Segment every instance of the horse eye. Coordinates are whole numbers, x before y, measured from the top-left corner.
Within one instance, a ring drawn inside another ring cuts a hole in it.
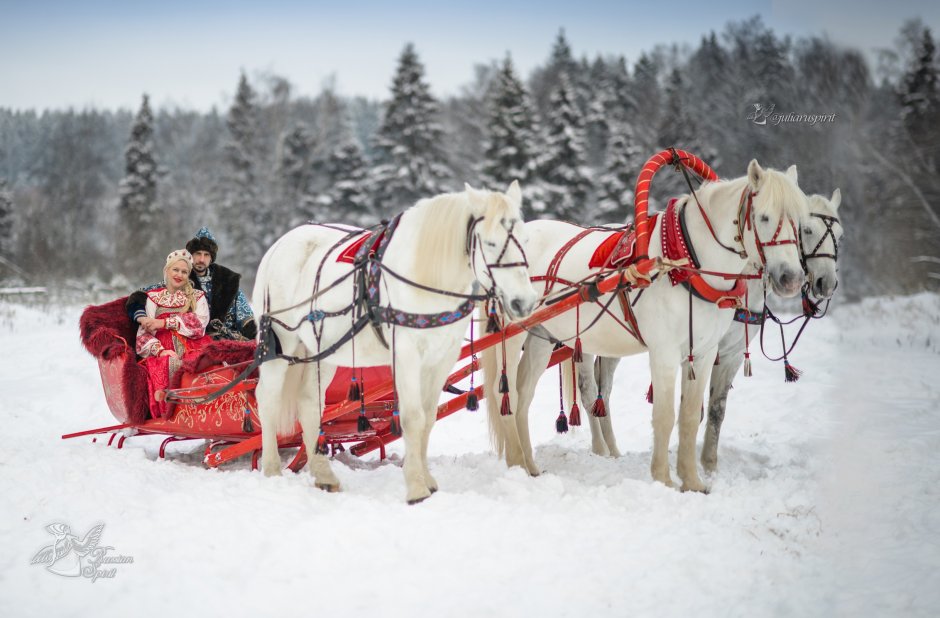
[[[496,243],[491,241],[484,241],[484,244],[489,247],[495,248],[496,247]]]
[[[761,222],[766,223],[770,221],[769,216],[765,215],[762,215],[760,218]]]
[[[806,235],[808,235],[812,234],[812,230],[809,228],[803,228],[802,232]]]

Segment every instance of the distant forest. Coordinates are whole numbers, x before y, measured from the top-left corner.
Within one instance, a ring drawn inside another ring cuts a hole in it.
[[[429,90],[418,48],[405,44],[386,101],[339,97],[328,85],[314,98],[297,95],[288,79],[272,74],[232,75],[235,94],[228,110],[203,113],[179,109],[152,109],[144,92],[138,110],[0,110],[0,283],[54,286],[68,280],[137,285],[158,280],[164,257],[208,224],[220,243],[219,262],[242,272],[247,292],[263,251],[283,232],[308,220],[347,222],[367,226],[411,205],[417,198],[470,185],[501,190],[518,177],[524,188],[527,218],[563,218],[582,223],[626,222],[633,214],[633,183],[642,164],[653,153],[673,145],[700,154],[722,177],[742,176],[751,157],[780,170],[796,163],[804,192],[828,195],[840,187],[846,238],[840,250],[841,294],[845,298],[940,289],[940,74],[933,32],[918,19],[907,22],[873,67],[859,50],[843,48],[822,37],[794,38],[779,35],[755,17],[703,35],[696,46],[661,45],[630,60],[618,56],[577,57],[562,30],[543,63],[529,75],[520,75],[509,55],[477,66],[474,79],[456,96],[438,101]],[[680,175],[663,170],[654,181],[654,207],[670,195],[686,192]],[[798,114],[824,116],[823,121],[795,120]]]

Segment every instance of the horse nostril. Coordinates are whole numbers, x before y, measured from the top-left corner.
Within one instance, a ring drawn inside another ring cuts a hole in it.
[[[824,282],[822,277],[820,277],[816,279],[815,285],[815,289],[817,292],[822,291],[824,286]]]
[[[523,307],[522,303],[520,299],[515,299],[511,301],[510,305],[512,309],[514,314],[518,316],[523,314]]]

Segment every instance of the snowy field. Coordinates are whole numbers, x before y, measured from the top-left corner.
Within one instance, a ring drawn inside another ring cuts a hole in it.
[[[202,468],[200,442],[171,446],[167,460],[156,459],[157,439],[129,439],[122,451],[85,439],[61,441],[60,434],[115,423],[106,406],[95,362],[78,344],[79,307],[44,309],[0,302],[0,428],[0,616],[271,616],[275,615],[466,616],[936,616],[940,599],[940,296],[925,295],[835,307],[828,318],[810,325],[791,361],[806,373],[797,384],[784,384],[782,367],[760,359],[751,378],[737,377],[720,446],[718,472],[707,478],[711,494],[683,494],[652,482],[649,473],[651,437],[645,356],[623,362],[618,371],[613,417],[622,459],[590,455],[588,428],[556,436],[557,372],[544,378],[533,413],[533,431],[543,475],[534,479],[497,461],[488,444],[485,412],[462,412],[437,424],[431,442],[431,468],[442,489],[422,505],[406,506],[399,450],[388,461],[340,459],[333,464],[345,491],[332,495],[315,490],[307,473],[266,480],[243,460],[218,471]],[[133,563],[112,565],[114,578],[61,577],[29,561],[54,539],[45,527],[63,522],[80,538],[99,523],[108,555],[133,557]]]

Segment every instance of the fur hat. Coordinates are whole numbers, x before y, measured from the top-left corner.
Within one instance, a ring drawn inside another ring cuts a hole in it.
[[[206,251],[211,255],[212,263],[216,262],[218,247],[216,240],[208,228],[203,226],[196,234],[186,245],[186,249],[192,254],[198,251]]]
[[[193,259],[191,253],[185,249],[181,249],[172,252],[168,254],[164,268],[165,271],[171,264],[181,260],[186,262],[191,271],[193,267]]]

